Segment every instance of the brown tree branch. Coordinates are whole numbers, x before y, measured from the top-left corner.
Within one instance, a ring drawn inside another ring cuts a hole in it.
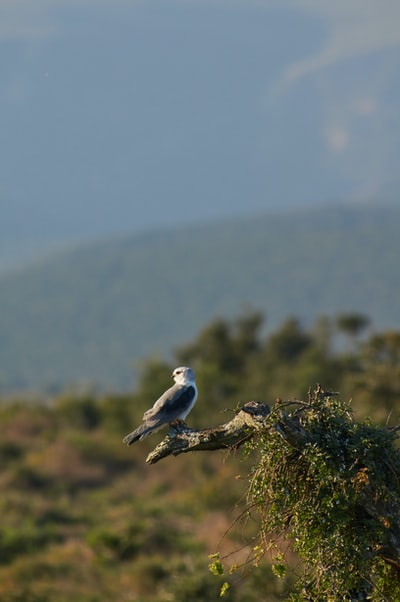
[[[239,446],[252,437],[258,431],[273,428],[293,447],[300,449],[307,443],[311,441],[310,434],[303,428],[300,417],[295,413],[289,414],[281,411],[274,422],[266,419],[271,414],[269,406],[260,402],[252,401],[246,403],[231,421],[218,426],[199,430],[192,429],[184,423],[178,423],[170,427],[168,434],[153,451],[149,453],[146,463],[153,464],[170,455],[176,456],[180,454],[195,451],[201,451],[233,448]],[[293,402],[305,406],[298,409],[300,413],[310,406],[302,402]],[[397,432],[400,426],[390,427],[389,430]]]
[[[146,463],[154,464],[166,456],[196,451],[224,449],[238,447],[253,436],[256,430],[268,428],[266,419],[270,413],[269,407],[259,402],[252,401],[245,404],[230,422],[211,428],[196,430],[190,428],[185,424],[178,424],[171,427],[167,435],[155,449],[147,456]]]

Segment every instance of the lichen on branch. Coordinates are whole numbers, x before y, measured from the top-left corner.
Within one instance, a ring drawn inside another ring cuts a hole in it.
[[[268,426],[266,420],[270,413],[269,406],[255,401],[245,404],[230,422],[216,427],[199,430],[190,429],[186,424],[178,423],[171,427],[167,436],[147,457],[146,463],[153,464],[170,455],[178,455],[186,452],[234,448],[239,446],[255,435],[253,434],[261,429],[265,430]]]

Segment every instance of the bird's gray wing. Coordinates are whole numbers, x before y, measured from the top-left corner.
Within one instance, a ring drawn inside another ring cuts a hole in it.
[[[135,442],[144,438],[152,432],[157,430],[166,424],[174,421],[182,415],[190,406],[196,393],[195,388],[191,385],[183,385],[175,384],[162,395],[155,403],[153,407],[144,413],[142,425],[127,435],[123,440],[127,445],[131,445]]]
[[[187,385],[175,384],[170,388],[157,400],[152,408],[145,412],[143,419],[147,425],[157,427],[163,424],[173,422],[183,414],[191,404],[196,393],[195,388],[191,385]]]

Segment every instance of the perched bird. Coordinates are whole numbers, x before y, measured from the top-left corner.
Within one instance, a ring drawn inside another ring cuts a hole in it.
[[[154,403],[153,407],[145,412],[143,416],[143,423],[136,429],[126,436],[123,440],[128,446],[156,431],[166,424],[170,424],[179,420],[183,421],[192,409],[196,401],[198,393],[195,381],[195,376],[193,370],[189,367],[179,367],[174,370],[172,374],[175,384],[164,392],[162,396]]]

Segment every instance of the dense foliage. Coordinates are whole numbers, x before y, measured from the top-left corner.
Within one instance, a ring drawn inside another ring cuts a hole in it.
[[[364,422],[362,428],[347,417],[347,406],[336,406],[336,397],[326,405],[326,412],[341,416],[337,436],[350,438],[353,454],[346,458],[349,476],[336,482],[333,477],[337,459],[318,438],[318,425],[312,413],[307,416],[318,445],[309,445],[299,457],[278,434],[258,441],[260,445],[245,460],[238,454],[201,453],[167,459],[152,468],[143,461],[162,433],[126,449],[121,438],[139,422],[144,411],[170,382],[171,364],[154,360],[146,362],[135,394],[102,396],[69,392],[35,403],[29,400],[4,399],[0,407],[1,508],[0,547],[0,600],[7,602],[95,602],[100,600],[174,602],[215,600],[226,578],[221,574],[217,579],[207,570],[208,556],[217,550],[240,567],[252,560],[259,531],[282,530],[283,524],[268,524],[269,518],[262,513],[244,524],[239,518],[247,515],[245,491],[248,473],[254,485],[254,501],[261,511],[267,494],[274,497],[275,505],[288,503],[278,485],[287,480],[287,486],[316,486],[316,500],[313,509],[300,496],[290,498],[293,511],[298,513],[297,536],[310,524],[316,531],[322,528],[316,517],[324,515],[329,529],[320,533],[333,542],[342,529],[357,535],[355,522],[342,511],[348,503],[355,513],[357,497],[365,494],[373,481],[377,461],[373,444],[363,456],[363,464],[353,464],[366,436],[375,438],[376,447],[383,432]],[[210,426],[226,421],[237,404],[254,399],[270,403],[278,397],[289,400],[295,396],[307,401],[307,386],[318,381],[342,392],[342,398],[354,397],[353,405],[358,415],[371,415],[376,421],[385,421],[392,409],[391,423],[398,421],[396,404],[399,394],[399,334],[392,331],[369,335],[365,329],[348,331],[347,340],[338,345],[346,321],[320,320],[308,330],[292,318],[268,336],[263,335],[263,316],[251,311],[232,321],[218,319],[204,328],[193,342],[177,350],[172,364],[189,363],[196,369],[200,393],[198,404],[187,420],[191,426]],[[259,548],[260,569],[245,576],[238,570],[230,578],[232,586],[226,593],[230,600],[244,602],[276,602],[293,591],[293,569],[299,561],[291,554],[271,565]],[[267,490],[257,475],[257,457],[267,464],[268,453],[278,489]],[[356,562],[367,546],[363,540],[343,552],[342,560]],[[318,550],[310,545],[310,550],[297,548],[306,562]],[[334,514],[329,515],[329,496],[335,501]],[[339,585],[344,573],[339,565],[336,577]],[[375,581],[380,582],[379,567],[373,567]],[[373,523],[385,533],[385,522]],[[327,481],[326,491],[321,486],[321,478]],[[275,576],[286,572],[283,580]],[[390,439],[380,441],[391,446]]]
[[[289,410],[282,410],[280,405],[273,412],[278,429],[252,440],[251,449],[259,450],[260,458],[253,468],[249,491],[251,511],[258,510],[262,518],[257,548],[258,555],[267,547],[279,546],[283,539],[288,539],[304,564],[296,589],[298,593],[290,598],[299,602],[328,600],[360,600],[391,601],[400,599],[400,582],[398,573],[400,566],[400,451],[394,446],[395,432],[366,421],[354,421],[349,404],[318,389],[311,395],[307,403],[297,404]],[[275,570],[283,576],[285,572],[284,556],[278,552],[275,561]],[[281,429],[286,421],[296,427],[289,442]]]

